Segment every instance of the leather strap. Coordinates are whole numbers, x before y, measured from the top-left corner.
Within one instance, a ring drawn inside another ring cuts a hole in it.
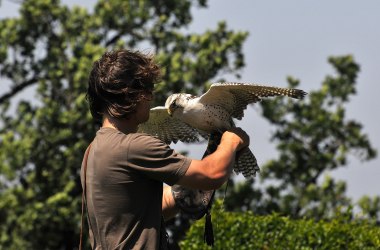
[[[86,181],[87,163],[88,157],[91,146],[91,143],[86,150],[84,157],[83,176],[82,202],[81,221],[80,235],[79,250],[82,250],[82,241],[83,235],[84,217],[84,213],[86,194]]]

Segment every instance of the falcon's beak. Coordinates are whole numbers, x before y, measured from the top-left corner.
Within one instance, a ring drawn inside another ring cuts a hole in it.
[[[172,111],[171,105],[167,110],[168,113],[171,117],[173,112]]]
[[[174,102],[172,102],[169,106],[167,110],[169,115],[172,116],[177,107],[176,103]]]

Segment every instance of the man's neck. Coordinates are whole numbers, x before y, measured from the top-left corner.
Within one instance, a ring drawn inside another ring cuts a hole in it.
[[[102,127],[107,127],[115,129],[122,132],[126,134],[133,133],[137,132],[138,126],[138,125],[133,122],[133,119],[121,119],[113,118],[109,116],[105,116],[103,119],[103,122]]]

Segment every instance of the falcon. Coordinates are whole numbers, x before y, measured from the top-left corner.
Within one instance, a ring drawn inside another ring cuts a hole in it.
[[[181,93],[173,94],[167,98],[165,106],[156,107],[151,109],[149,120],[139,126],[139,132],[147,133],[156,136],[167,143],[182,141],[187,143],[199,141],[203,138],[209,140],[208,146],[204,157],[214,151],[219,143],[223,132],[235,126],[233,119],[241,120],[248,105],[261,101],[263,97],[286,96],[302,100],[307,93],[299,89],[284,88],[254,84],[226,82],[212,84],[208,91],[200,96],[194,96],[189,94]],[[242,150],[233,167],[236,173],[242,173],[245,178],[254,177],[259,170],[256,158],[249,148]]]

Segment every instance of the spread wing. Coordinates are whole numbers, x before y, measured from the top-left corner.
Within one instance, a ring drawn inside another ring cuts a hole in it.
[[[227,82],[225,83],[216,83],[212,84],[209,90],[204,94],[200,98],[200,102],[204,104],[208,104],[221,106],[229,112],[233,118],[241,119],[244,115],[244,111],[248,105],[260,101],[262,97],[287,96],[298,99],[302,99],[307,93],[302,90],[297,89],[285,88],[244,83],[237,83]]]
[[[148,121],[144,123],[139,125],[138,132],[145,133],[156,136],[160,139],[168,144],[172,142],[177,143],[178,141],[187,142],[196,142],[202,140],[202,137],[207,139],[207,134],[192,127],[176,118],[169,115],[165,107],[160,106],[150,109],[150,117]]]

